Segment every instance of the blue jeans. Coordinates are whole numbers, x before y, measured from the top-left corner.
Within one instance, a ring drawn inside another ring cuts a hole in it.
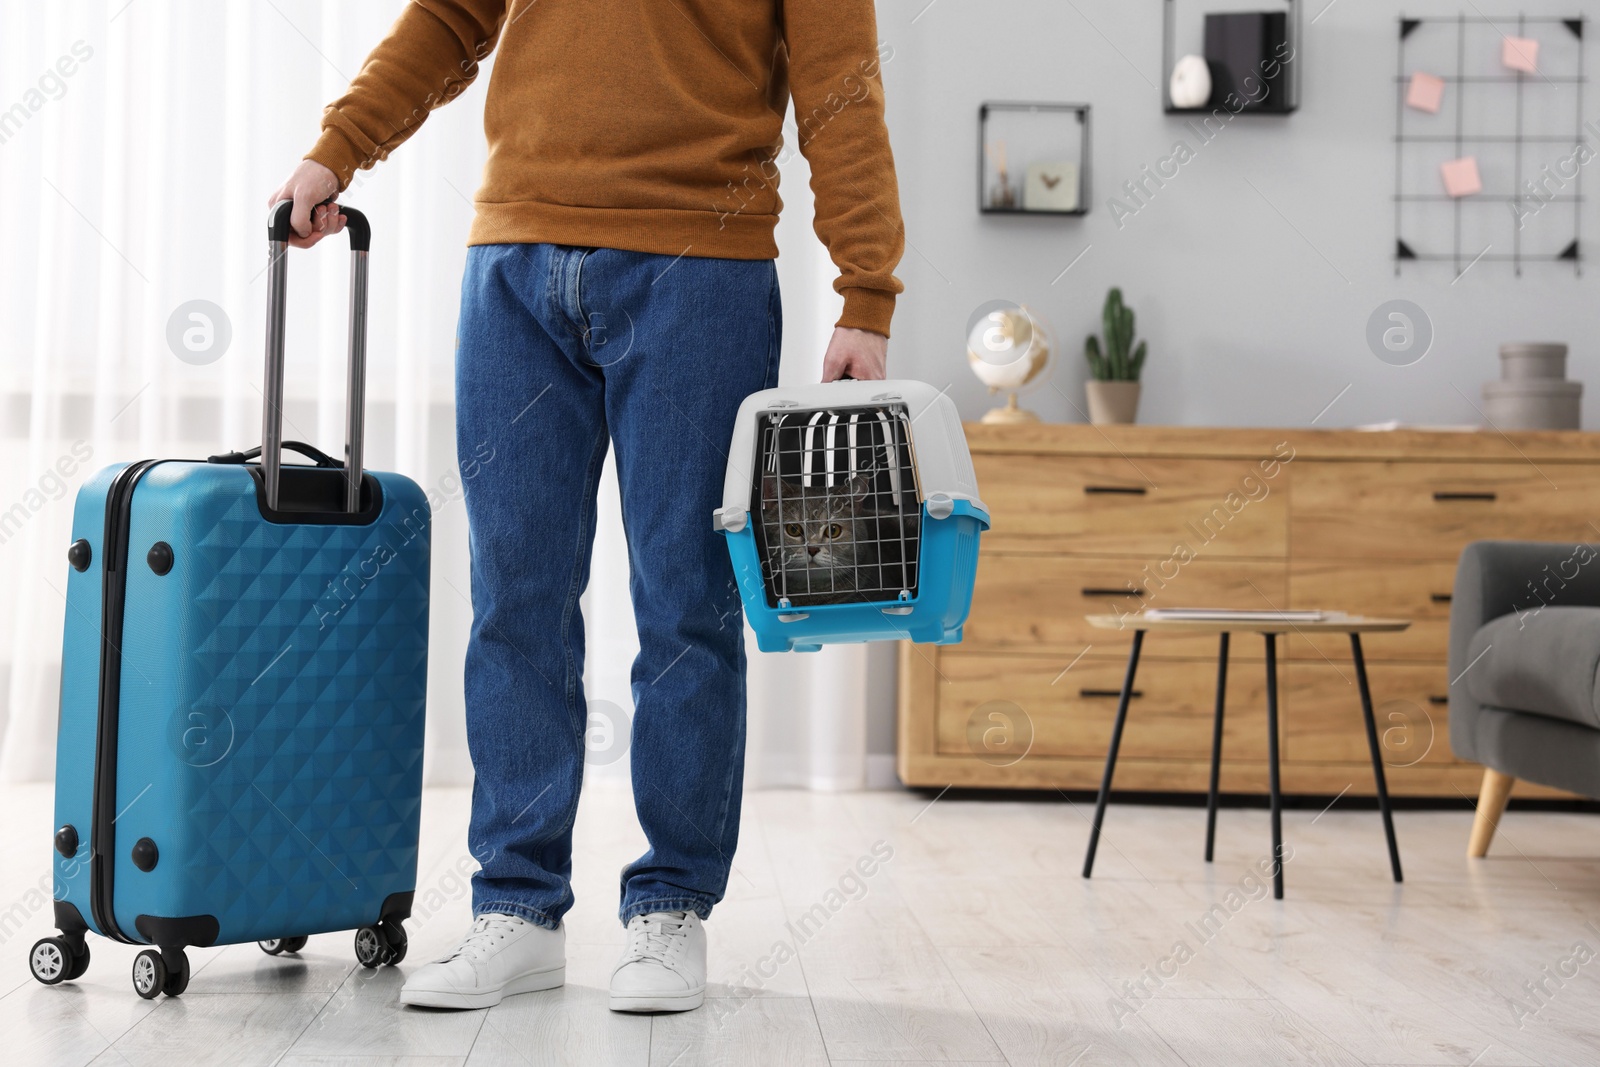
[[[588,581],[596,515],[596,490],[609,442],[615,449],[640,651],[632,667],[631,767],[636,809],[650,849],[622,871],[621,920],[654,911],[692,910],[704,918],[724,894],[738,835],[745,737],[743,619],[726,546],[714,529],[736,410],[747,394],[776,384],[782,317],[774,262],[683,257],[539,244],[472,246],[464,276],[457,363],[458,454],[463,464],[481,467],[467,485],[474,619],[464,670],[468,737],[475,773],[469,846],[482,867],[473,880],[474,913],[509,912],[554,929],[574,902],[570,884],[572,832],[585,761],[588,714],[582,683],[585,637],[578,601]]]

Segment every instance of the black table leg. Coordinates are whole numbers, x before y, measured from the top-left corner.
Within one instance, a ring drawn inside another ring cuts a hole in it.
[[[1105,810],[1107,805],[1115,765],[1133,688],[1144,632],[1140,630],[1135,630],[1113,730],[1085,858],[1082,876],[1087,879],[1091,874]]]
[[[1383,764],[1366,670],[1359,634],[1352,632],[1350,636],[1353,656],[1362,704],[1367,737],[1372,760],[1377,796],[1385,831],[1394,881],[1402,882],[1402,869],[1394,829]]]
[[[1282,863],[1281,800],[1280,786],[1276,660],[1276,633],[1265,633],[1268,729],[1268,748],[1271,832],[1274,867],[1274,899],[1282,899],[1284,894]]]
[[[1219,793],[1220,754],[1222,746],[1226,680],[1229,646],[1229,633],[1223,632],[1220,637],[1210,775],[1205,850],[1205,862],[1212,862]]]

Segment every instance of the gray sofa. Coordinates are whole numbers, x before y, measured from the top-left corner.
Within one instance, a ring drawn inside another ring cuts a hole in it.
[[[1467,854],[1485,856],[1515,780],[1520,779],[1592,797],[1600,796],[1600,544],[1482,541],[1467,545],[1460,559],[1452,595],[1449,658],[1450,743],[1456,756],[1483,764],[1486,768]]]

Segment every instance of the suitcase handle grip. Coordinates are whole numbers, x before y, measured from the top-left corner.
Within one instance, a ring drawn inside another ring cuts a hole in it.
[[[294,452],[312,460],[316,467],[338,469],[342,468],[342,463],[313,446],[302,442],[285,440],[281,444],[282,449]],[[250,449],[210,456],[206,462],[220,464],[244,464],[261,456],[262,448],[258,446]]]
[[[283,406],[285,360],[286,270],[292,200],[275,203],[268,218],[269,256],[261,461],[266,506],[277,511],[280,501]],[[364,214],[354,208],[340,207],[350,238],[352,255],[349,311],[345,462],[345,513],[360,513],[363,460],[368,281],[368,256],[370,248],[370,226]]]
[[[352,251],[369,251],[371,236],[370,224],[362,212],[347,206],[339,206],[338,213],[346,217],[346,231],[349,235]],[[287,241],[295,235],[290,223],[294,201],[285,200],[275,203],[269,222],[269,241]],[[337,197],[329,197],[312,208],[333,205]]]

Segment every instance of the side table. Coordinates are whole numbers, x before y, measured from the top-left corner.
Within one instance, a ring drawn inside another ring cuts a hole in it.
[[[1155,617],[1142,613],[1134,615],[1090,615],[1085,618],[1094,627],[1108,629],[1133,629],[1133,640],[1097,801],[1083,869],[1084,879],[1091,875],[1145,633],[1158,631],[1219,635],[1220,640],[1208,798],[1205,861],[1212,862],[1217,810],[1226,680],[1230,633],[1260,633],[1265,640],[1270,810],[1275,899],[1283,899],[1283,879],[1276,658],[1277,637],[1288,632],[1349,634],[1371,756],[1378,802],[1385,831],[1394,881],[1402,882],[1401,864],[1395,835],[1360,635],[1364,633],[1403,631],[1410,626],[1409,620],[1329,613],[1314,621],[1289,621],[1278,619]]]

